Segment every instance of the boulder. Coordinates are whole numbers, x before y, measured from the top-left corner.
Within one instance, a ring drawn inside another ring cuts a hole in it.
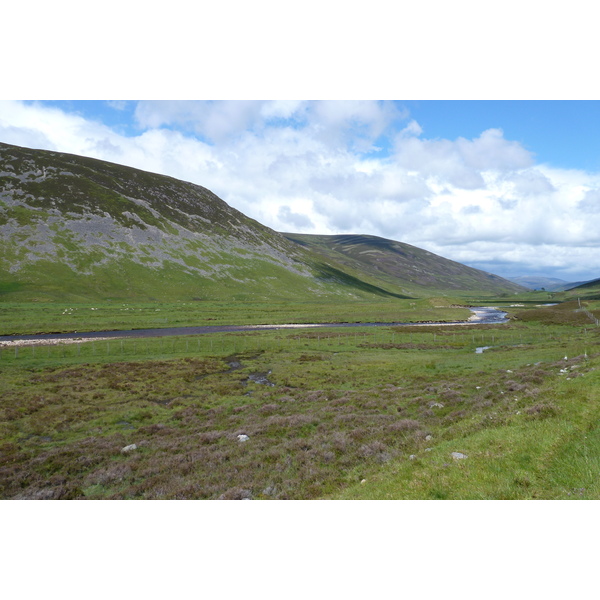
[[[451,455],[453,459],[457,460],[464,459],[468,458],[468,456],[460,452],[452,452]]]

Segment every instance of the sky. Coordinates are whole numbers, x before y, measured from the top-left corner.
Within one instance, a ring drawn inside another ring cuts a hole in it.
[[[89,156],[171,176],[207,187],[236,209],[277,231],[322,234],[370,234],[408,243],[465,264],[503,276],[542,275],[577,282],[600,277],[600,101],[507,100],[322,100],[270,100],[136,101],[0,100],[0,142]]]

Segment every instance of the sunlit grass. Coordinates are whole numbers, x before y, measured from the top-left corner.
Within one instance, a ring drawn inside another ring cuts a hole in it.
[[[466,320],[471,314],[466,308],[436,307],[428,300],[403,300],[395,299],[377,302],[345,301],[341,300],[306,302],[224,302],[118,303],[62,304],[54,303],[0,303],[0,335],[10,335],[49,332],[73,332],[213,325],[230,325],[341,322],[405,322]]]
[[[598,498],[594,475],[598,456],[597,333],[593,328],[519,321],[492,327],[332,328],[268,331],[186,337],[115,340],[49,347],[4,348],[0,357],[1,412],[0,421],[0,470],[3,498],[380,498],[451,499]],[[474,354],[478,345],[494,346],[482,354]],[[465,453],[466,459],[452,459],[451,452]],[[134,443],[136,450],[121,451]]]

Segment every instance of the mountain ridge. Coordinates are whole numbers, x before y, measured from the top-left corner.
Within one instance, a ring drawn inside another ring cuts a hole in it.
[[[533,290],[560,291],[567,289],[571,286],[577,285],[577,283],[571,283],[561,279],[542,276],[519,276],[515,277],[507,277],[508,280]]]
[[[285,237],[310,248],[326,257],[341,263],[348,268],[365,272],[375,272],[384,281],[410,287],[414,285],[457,292],[472,289],[494,292],[501,284],[507,291],[522,292],[522,286],[515,285],[500,277],[459,263],[406,243],[370,235],[347,234],[325,235],[284,233]]]

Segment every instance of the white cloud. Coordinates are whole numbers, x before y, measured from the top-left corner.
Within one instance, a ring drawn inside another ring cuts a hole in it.
[[[405,119],[408,115],[407,111],[399,109],[396,105],[390,102],[362,101],[324,101],[310,104],[310,124],[321,140],[334,144],[346,143],[350,141],[353,148],[361,152],[369,151],[371,144],[395,121]]]
[[[504,139],[502,130],[497,129],[490,129],[483,132],[480,137],[473,140],[467,140],[459,137],[455,143],[458,153],[462,158],[467,166],[479,170],[498,170],[502,171],[526,168],[534,163],[532,155],[517,142]]]
[[[297,118],[303,119],[308,103],[305,101],[278,100],[265,102],[261,106],[260,112],[263,118],[268,120],[273,119],[288,119],[296,117]]]
[[[113,109],[118,111],[122,111],[126,109],[127,105],[127,101],[119,100],[115,100],[111,101],[107,101],[107,105]]]
[[[420,126],[409,124],[409,126],[400,132],[395,139],[395,159],[400,167],[423,174],[462,189],[471,190],[485,187],[484,171],[511,171],[528,167],[533,163],[532,155],[515,142],[505,140],[501,131],[496,129],[491,129],[483,132],[480,137],[473,140],[459,138],[455,141],[440,139],[429,140],[419,138],[414,134],[420,134]]]
[[[0,140],[6,143],[14,145],[40,149],[44,149],[55,150],[53,142],[42,132],[34,128],[26,126],[16,126],[10,125],[7,121],[3,121],[0,115]]]
[[[205,186],[245,214],[276,230],[315,233],[360,233],[378,235],[410,243],[469,265],[492,265],[503,275],[537,272],[571,274],[580,280],[600,276],[600,262],[596,256],[600,235],[600,174],[552,168],[535,163],[532,155],[516,142],[506,139],[499,129],[490,129],[471,140],[425,139],[419,124],[391,102],[225,102],[139,102],[135,114],[142,133],[127,137],[102,124],[40,103],[0,102],[0,142],[86,155],[168,175]],[[385,136],[389,136],[391,152],[370,152],[375,144],[386,146]]]
[[[586,191],[582,200],[578,204],[578,208],[585,213],[593,215],[600,213],[600,189],[594,189]]]
[[[0,105],[0,131],[1,139],[7,143],[19,143],[15,140],[26,141],[30,140],[31,146],[46,149],[69,152],[74,148],[89,151],[90,144],[86,143],[87,139],[92,139],[94,144],[98,138],[109,137],[113,135],[110,129],[100,124],[89,122],[82,117],[74,114],[67,114],[56,108],[48,107],[38,103],[27,104],[13,101],[2,101]]]
[[[277,216],[280,222],[285,225],[292,225],[295,232],[298,228],[304,230],[308,229],[312,229],[314,225],[309,217],[303,214],[297,213],[291,210],[289,206],[285,205],[280,207]]]
[[[183,101],[145,101],[138,104],[135,110],[135,117],[138,125],[144,128],[175,127],[187,127],[210,141],[221,142],[232,136],[238,135],[251,128],[256,119],[260,117],[261,103],[254,101],[209,101],[205,102]]]
[[[553,193],[555,189],[548,177],[539,170],[532,168],[522,171],[510,172],[506,179],[514,184],[514,192],[519,196],[533,196]]]
[[[413,119],[408,124],[408,125],[399,132],[399,137],[417,136],[421,135],[423,131],[420,125]]]

